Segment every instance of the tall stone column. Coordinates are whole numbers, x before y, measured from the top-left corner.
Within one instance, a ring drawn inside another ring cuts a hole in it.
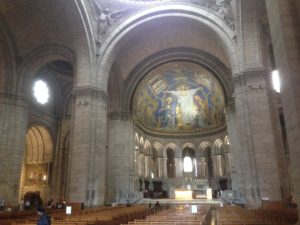
[[[262,198],[266,198],[274,201],[281,200],[281,195],[279,177],[277,166],[275,144],[270,116],[269,100],[266,89],[265,70],[247,71],[239,77],[235,82],[235,112],[233,109],[227,116],[227,121],[229,138],[231,145],[231,152],[233,159],[230,161],[234,164],[231,168],[233,184],[233,188],[238,188],[246,198],[248,204],[255,207],[260,205]]]
[[[15,96],[3,94],[0,94],[0,138],[0,157],[2,160],[0,164],[0,196],[5,197],[6,204],[10,204],[14,205],[18,203],[21,174],[25,150],[25,138],[27,130],[28,116],[28,107],[23,99],[19,99]]]
[[[207,177],[206,170],[207,170],[206,167],[207,166],[206,163],[206,158],[204,157],[200,157],[199,160],[199,164],[198,162],[199,166],[199,170],[198,174],[199,172],[199,177],[201,178],[205,178]]]
[[[163,177],[164,179],[164,159],[160,157],[158,159],[158,178],[162,179]]]
[[[222,162],[221,163],[222,159],[222,156],[221,155],[217,155],[215,156],[216,170],[216,176],[220,176],[219,177],[223,175]]]
[[[145,155],[144,157],[145,161],[144,159],[145,163],[144,166],[145,170],[144,168],[145,174],[145,178],[150,178],[150,156],[149,155]]]
[[[145,157],[143,153],[140,153],[139,156],[139,176],[144,178],[145,176]]]
[[[175,158],[175,162],[176,174],[176,178],[182,178],[183,176],[183,162],[182,158]]]
[[[230,172],[229,167],[230,163],[229,162],[229,155],[231,154],[227,153],[224,153],[224,160],[222,164],[224,165],[222,165],[223,171],[223,176],[228,176],[226,177],[230,176]]]
[[[140,152],[137,150],[135,150],[134,153],[134,174],[135,176],[139,176],[139,167],[140,161],[139,163],[140,156]]]
[[[69,201],[84,202],[86,206],[101,205],[104,203],[105,198],[107,151],[107,122],[106,102],[107,96],[102,90],[89,87],[84,87],[75,89],[75,100],[71,146],[70,151],[70,168]]]
[[[212,155],[211,158],[213,166],[213,177],[218,177],[219,175],[218,174],[218,170],[217,159],[216,155]]]
[[[164,178],[168,178],[167,169],[167,159],[165,156],[162,161],[163,165],[163,176]]]
[[[226,110],[226,121],[228,134],[230,143],[229,166],[229,170],[230,172],[232,189],[235,190],[242,192],[244,182],[242,173],[244,172],[242,169],[241,161],[239,160],[240,156],[240,139],[238,131],[237,117],[235,107],[233,103],[232,103],[227,106]]]
[[[133,124],[131,119],[129,115],[121,113],[110,114],[109,126],[108,145],[108,153],[107,192],[107,202],[114,202],[118,200],[119,195],[120,191],[127,193],[134,192],[134,173],[133,169],[134,165],[134,135]]]
[[[282,105],[285,118],[285,123],[288,142],[288,146],[290,154],[290,162],[293,187],[298,206],[300,205],[300,153],[299,149],[300,143],[300,100],[299,96],[300,92],[299,86],[300,82],[299,75],[300,67],[299,63],[300,61],[299,24],[300,6],[299,1],[294,0],[266,0],[267,11],[268,15],[273,47],[277,70],[279,71],[281,82],[281,93]],[[300,214],[300,207],[298,207],[298,213]]]

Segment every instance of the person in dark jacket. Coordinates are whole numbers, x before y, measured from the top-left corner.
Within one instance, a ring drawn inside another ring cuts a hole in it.
[[[50,216],[48,216],[45,212],[44,208],[40,206],[38,206],[37,209],[37,214],[40,216],[38,221],[37,225],[51,225],[51,220]]]

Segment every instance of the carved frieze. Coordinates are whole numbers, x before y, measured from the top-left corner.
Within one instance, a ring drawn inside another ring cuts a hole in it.
[[[117,0],[89,0],[95,26],[95,31],[96,41],[98,49],[100,48],[103,42],[108,34],[110,30],[116,23],[121,21],[133,14],[141,10],[152,7],[158,4],[182,3],[187,4],[191,4],[205,9],[216,15],[225,21],[232,30],[236,29],[235,28],[235,14],[234,16],[235,8],[235,0],[164,0],[166,1],[140,0],[136,1],[132,0],[123,1]],[[98,58],[101,53],[97,53]],[[148,3],[143,5],[143,2]]]

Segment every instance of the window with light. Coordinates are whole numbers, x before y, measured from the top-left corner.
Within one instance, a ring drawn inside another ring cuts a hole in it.
[[[191,157],[187,156],[185,157],[184,158],[184,162],[183,160],[184,166],[184,172],[193,172],[193,165]]]
[[[42,80],[36,80],[33,87],[33,93],[35,98],[37,102],[43,105],[47,103],[49,100],[50,95],[49,94],[49,90],[48,86],[46,82]]]
[[[278,70],[274,70],[272,73],[272,78],[273,88],[277,93],[281,93],[280,92],[281,87],[279,74]]]

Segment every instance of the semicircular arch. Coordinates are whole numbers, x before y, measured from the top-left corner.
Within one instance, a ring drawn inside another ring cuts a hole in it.
[[[18,93],[24,94],[29,97],[29,92],[31,83],[34,77],[41,68],[48,63],[52,61],[59,60],[63,60],[69,62],[75,69],[75,55],[73,51],[66,47],[59,45],[46,45],[33,50],[25,56],[22,64],[18,72],[18,81],[17,83]]]
[[[50,132],[49,131],[45,126],[41,125],[34,125],[29,128],[26,134],[26,163],[29,164],[40,164],[49,163],[53,161],[53,140]]]
[[[205,25],[215,32],[221,41],[229,58],[233,73],[238,73],[240,69],[239,68],[237,49],[234,39],[235,34],[232,30],[222,19],[215,15],[210,13],[206,10],[195,6],[189,5],[168,4],[150,8],[134,15],[123,22],[112,31],[103,42],[100,51],[102,55],[99,64],[99,68],[101,68],[101,74],[98,74],[98,83],[102,83],[103,87],[102,87],[106,92],[107,88],[107,84],[110,70],[118,51],[121,47],[123,41],[128,33],[142,26],[146,22],[160,18],[173,17],[179,17],[192,19]]]

